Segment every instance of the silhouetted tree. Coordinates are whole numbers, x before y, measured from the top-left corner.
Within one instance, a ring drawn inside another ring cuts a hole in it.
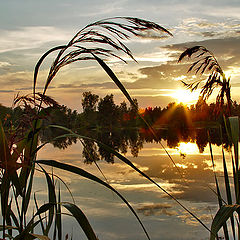
[[[117,107],[114,102],[113,98],[113,94],[109,95],[107,95],[103,98],[101,98],[98,104],[98,121],[99,125],[105,128],[111,129],[114,127],[112,126],[117,126],[117,124],[119,121],[119,112]]]
[[[89,91],[87,92],[85,92],[82,94],[83,96],[82,102],[83,112],[87,114],[90,112],[95,112],[97,108],[97,103],[99,99],[99,96],[95,94],[93,94]]]

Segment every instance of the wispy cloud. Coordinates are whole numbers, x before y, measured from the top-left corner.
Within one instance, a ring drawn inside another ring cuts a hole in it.
[[[230,19],[222,21],[210,21],[206,19],[200,18],[187,18],[181,21],[183,22],[179,24],[176,28],[181,33],[186,33],[195,36],[206,38],[211,38],[236,37],[240,35],[240,18],[239,20],[235,20],[234,24],[232,20],[233,19]]]
[[[99,5],[97,4],[91,4],[91,8],[88,7],[90,6],[86,3],[84,4],[87,9],[87,11],[79,11],[77,15],[81,17],[90,17],[102,15],[106,15],[104,16],[115,14],[119,12],[121,12],[125,10],[124,7],[127,0],[115,1],[114,1],[105,0],[100,3],[103,3]]]
[[[212,9],[208,8],[205,8],[205,14],[209,15],[210,16],[218,17],[221,16],[223,18],[228,18],[232,19],[235,18],[240,19],[240,8],[239,3],[238,1],[238,6],[227,6],[215,8],[213,12]],[[226,3],[229,1],[225,1]]]
[[[34,27],[22,27],[15,30],[0,30],[1,39],[0,40],[0,53],[12,51],[16,50],[20,50],[38,48],[42,45],[48,43],[53,42],[57,42],[61,41],[61,42],[69,40],[72,34],[67,31],[55,27],[49,26],[38,26]]]

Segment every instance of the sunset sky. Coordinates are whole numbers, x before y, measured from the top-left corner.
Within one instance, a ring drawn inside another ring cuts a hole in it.
[[[34,67],[41,56],[52,47],[65,44],[81,29],[90,23],[106,18],[117,16],[127,16],[140,18],[155,22],[172,32],[173,37],[164,38],[149,34],[143,38],[133,38],[125,43],[131,50],[138,63],[121,54],[127,63],[114,59],[108,59],[107,63],[118,77],[133,98],[137,98],[140,108],[160,106],[164,107],[171,102],[183,102],[187,104],[195,104],[198,98],[198,92],[192,95],[185,90],[181,80],[188,82],[201,78],[206,79],[207,75],[194,75],[187,72],[191,62],[185,61],[177,63],[179,56],[186,48],[201,44],[213,52],[226,74],[226,78],[231,77],[232,99],[240,102],[240,0],[75,0],[1,0],[0,7],[0,105],[12,106],[14,96],[32,93]],[[195,144],[191,143],[180,143],[176,149],[165,149],[154,143],[145,143],[137,159],[133,157],[129,147],[126,155],[136,166],[177,198],[204,222],[210,225],[217,208],[217,200],[212,189],[214,182],[211,159],[208,150],[200,155]],[[150,233],[153,240],[163,236],[165,240],[180,239],[191,240],[208,239],[209,233],[184,211],[180,206],[161,191],[157,191],[152,184],[117,159],[114,165],[99,160],[99,166],[112,186],[123,193],[139,214]],[[128,239],[135,240],[144,239],[136,220],[116,197],[105,189],[99,189],[98,185],[72,174],[68,174],[56,171],[69,186],[84,212],[86,211],[100,239],[111,240]],[[112,93],[117,104],[127,100],[108,76],[95,61],[79,62],[66,66],[60,70],[49,87],[47,94],[70,108],[81,111],[82,92],[89,91],[102,97]],[[97,168],[83,162],[80,142],[58,152],[50,143],[39,152],[38,159],[52,159],[79,166],[94,174],[102,176]],[[36,91],[42,91],[50,66],[56,55],[51,54],[41,67]],[[45,182],[38,171],[34,183],[38,199],[44,203],[47,196]],[[222,149],[213,147],[216,174],[223,177],[221,153]],[[66,232],[75,231],[75,238],[79,237],[79,230],[71,219],[66,221]],[[169,152],[180,171],[181,176],[164,150]],[[70,195],[63,184],[63,196],[62,201]],[[215,101],[214,94],[209,101]],[[227,160],[232,161],[226,153]],[[220,183],[225,179],[220,177]]]
[[[15,93],[25,94],[31,92],[32,88],[34,66],[42,54],[50,48],[58,45],[67,43],[75,33],[89,23],[108,17],[121,16],[129,16],[141,18],[153,21],[166,28],[174,35],[170,38],[162,39],[152,37],[141,39],[134,38],[126,43],[132,51],[138,63],[129,60],[127,65],[121,62],[110,61],[109,65],[130,92],[131,96],[138,99],[140,107],[155,106],[165,107],[169,102],[178,101],[180,96],[187,96],[188,93],[182,92],[183,86],[179,80],[194,80],[194,76],[186,73],[190,63],[177,64],[178,55],[188,47],[196,45],[203,45],[214,53],[225,71],[227,76],[231,76],[232,96],[234,100],[240,101],[238,93],[240,83],[240,0],[214,0],[210,1],[202,0],[197,1],[189,0],[184,1],[176,0],[126,0],[112,1],[106,0],[96,1],[71,0],[67,1],[59,0],[43,0],[39,1],[21,0],[1,1],[0,10],[0,104],[11,106]],[[80,62],[61,69],[47,93],[56,99],[60,104],[64,104],[74,109],[81,110],[81,97],[83,91],[90,91],[101,96],[113,93],[118,104],[125,99],[108,77],[96,63],[86,63]],[[40,91],[53,58],[51,56],[48,61],[42,67],[38,87]],[[182,99],[190,104],[192,98],[186,99]],[[196,101],[197,97],[193,95],[193,100]]]

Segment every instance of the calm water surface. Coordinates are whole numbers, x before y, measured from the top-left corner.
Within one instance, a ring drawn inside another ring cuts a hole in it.
[[[174,149],[168,149],[178,167],[178,171],[159,144],[144,144],[143,148],[139,153],[138,157],[133,157],[128,152],[126,155],[134,164],[149,176],[159,183],[161,186],[178,199],[191,211],[201,219],[206,225],[210,227],[211,220],[217,209],[217,199],[215,195],[208,187],[215,187],[211,161],[207,147],[202,155],[195,150],[194,144],[187,148],[183,143],[181,151],[187,153],[186,158],[180,157],[180,150]],[[193,240],[208,239],[209,235],[208,231],[191,217],[187,212],[160,190],[123,163],[116,159],[114,164],[103,161],[99,161],[98,163],[109,183],[121,193],[131,204],[137,212],[140,218],[144,224],[152,240],[167,240],[174,239]],[[80,177],[76,175],[54,169],[54,173],[58,174],[68,185],[78,206],[82,209],[87,216],[97,235],[100,240],[137,240],[146,238],[139,224],[133,215],[123,202],[113,193],[109,190],[91,181]],[[38,159],[52,159],[78,166],[104,179],[102,175],[94,164],[84,164],[82,157],[82,148],[79,142],[64,150],[60,150],[50,145],[45,147],[38,156]],[[73,239],[85,239],[84,235],[73,218],[64,216],[64,234],[73,235]],[[36,193],[39,201],[43,201],[46,197],[46,186],[40,173],[38,173],[35,182]],[[220,148],[214,147],[217,175],[222,176],[221,153]],[[65,186],[61,183],[62,201],[73,201]],[[224,180],[220,177],[220,181]]]

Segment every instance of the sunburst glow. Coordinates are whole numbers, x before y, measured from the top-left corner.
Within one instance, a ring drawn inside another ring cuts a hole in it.
[[[193,104],[194,103],[198,100],[199,94],[199,93],[195,91],[193,92],[189,91],[191,90],[181,89],[179,89],[177,90],[170,95],[175,99],[177,103],[189,104]]]

